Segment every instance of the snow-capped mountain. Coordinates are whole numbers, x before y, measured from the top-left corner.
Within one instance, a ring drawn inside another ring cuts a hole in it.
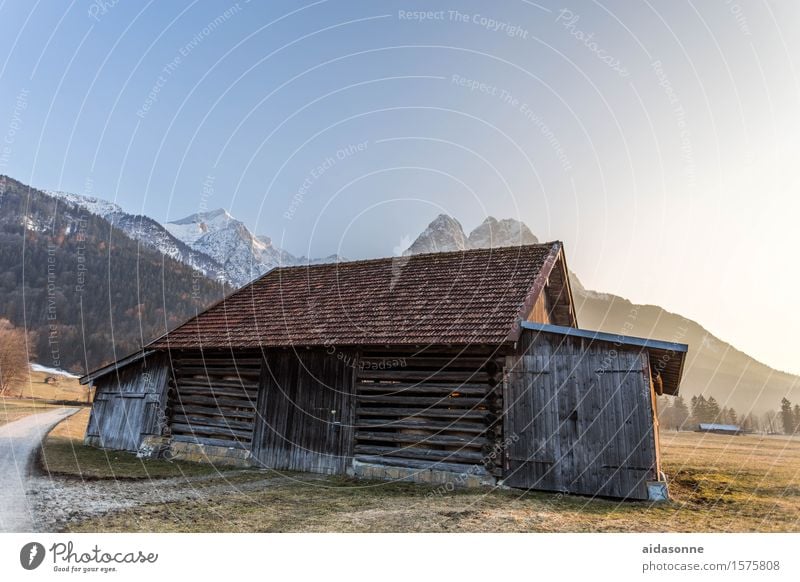
[[[119,205],[99,198],[58,191],[43,191],[48,194],[74,207],[83,209],[107,220],[115,227],[126,233],[129,237],[150,248],[158,251],[191,267],[212,279],[234,283],[225,274],[221,264],[213,258],[197,250],[174,236],[158,222],[147,216],[127,213]]]
[[[195,250],[211,257],[221,265],[229,280],[239,287],[276,266],[302,264],[300,260],[289,253],[274,246],[269,237],[253,235],[245,224],[236,219],[223,209],[218,209],[212,211],[194,214],[179,220],[167,223],[165,227],[176,238],[182,241]]]
[[[146,246],[184,263],[211,278],[239,287],[277,266],[287,266],[335,262],[343,259],[336,255],[320,258],[297,257],[273,244],[269,236],[254,235],[244,223],[238,220],[223,209],[193,214],[182,219],[162,224],[147,216],[127,213],[117,204],[95,197],[63,192],[45,192],[68,204],[104,218],[135,240]]]
[[[522,222],[512,219],[506,219],[498,220],[493,217],[489,216],[467,236],[458,220],[445,214],[439,214],[406,250],[404,255],[470,249],[532,244],[539,242],[529,228]]]
[[[65,201],[73,205],[84,209],[93,214],[103,217],[115,213],[119,213],[123,212],[122,208],[118,205],[112,202],[91,196],[82,195],[60,191],[41,190],[46,194]]]

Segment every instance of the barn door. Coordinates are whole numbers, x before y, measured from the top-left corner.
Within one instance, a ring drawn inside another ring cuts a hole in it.
[[[141,428],[143,424],[145,407],[145,394],[118,394],[103,395],[94,405],[92,426],[87,431],[90,436],[98,436],[100,447],[109,449],[133,451],[137,450],[141,440]]]
[[[349,464],[352,445],[352,421],[350,408],[353,369],[334,355],[323,352],[305,352],[301,354],[287,351],[268,356],[259,394],[257,418],[252,451],[254,459],[263,466],[275,469],[305,471],[321,473],[342,473]]]
[[[504,398],[507,409],[505,429],[507,442],[511,435],[504,481],[508,486],[613,497],[647,499],[646,480],[654,478],[656,465],[653,421],[645,356],[636,352],[627,352],[604,346],[585,347],[565,341],[552,348],[543,342],[538,343],[539,354],[515,356],[507,358],[508,373]]]
[[[117,450],[137,451],[145,434],[159,434],[161,429],[158,422],[158,414],[163,392],[166,385],[167,368],[164,358],[159,355],[153,355],[99,379],[86,436],[89,442],[96,446]]]
[[[507,357],[507,376],[504,394],[506,410],[504,430],[508,444],[506,459],[505,484],[515,487],[549,490],[562,490],[559,460],[561,456],[559,434],[559,406],[556,379],[550,368],[548,355],[523,355]]]

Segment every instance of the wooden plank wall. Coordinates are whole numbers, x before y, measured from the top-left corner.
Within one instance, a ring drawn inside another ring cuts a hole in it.
[[[499,475],[502,470],[502,455],[492,454],[496,443],[502,440],[502,359],[487,353],[466,353],[462,351],[436,351],[429,349],[422,352],[410,353],[398,350],[363,352],[360,358],[356,381],[355,458],[359,461],[417,468],[437,468],[443,470],[486,472]]]
[[[117,450],[137,451],[143,437],[150,434],[160,434],[163,428],[161,405],[167,382],[168,371],[167,358],[162,354],[156,354],[130,364],[96,380],[94,384],[96,389],[95,396],[86,433],[88,443],[99,447]]]
[[[546,324],[550,323],[550,316],[549,318],[550,308],[547,296],[547,292],[543,292],[538,297],[527,319],[528,321]]]
[[[229,352],[190,351],[172,354],[173,373],[170,377],[166,411],[173,440],[202,444],[249,449],[252,440],[263,357],[258,353],[233,355]]]
[[[506,437],[518,436],[509,447],[504,481],[510,486],[621,498],[647,499],[646,481],[657,479],[658,472],[650,374],[646,353],[606,343],[551,334],[525,331],[518,356],[508,356],[505,392],[507,412],[505,420]]]
[[[267,364],[261,379],[261,389],[258,405],[258,419],[252,449],[254,458],[263,466],[275,469],[305,471],[320,473],[343,473],[351,463],[352,453],[353,418],[352,397],[354,370],[357,359],[353,353],[331,348],[323,350],[283,350],[267,353]]]

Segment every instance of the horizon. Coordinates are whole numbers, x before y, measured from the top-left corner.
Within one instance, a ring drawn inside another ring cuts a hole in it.
[[[573,8],[517,2],[490,7],[475,1],[460,3],[457,11],[443,2],[334,3],[324,0],[299,6],[289,2],[192,6],[116,4],[94,14],[84,6],[50,10],[22,4],[0,6],[0,43],[6,56],[0,63],[0,172],[36,188],[93,196],[164,223],[219,207],[277,246],[300,256],[392,257],[394,247],[419,233],[441,212],[458,220],[467,234],[488,216],[521,220],[541,240],[563,240],[570,266],[587,288],[683,315],[757,360],[786,373],[800,374],[792,328],[800,324],[793,291],[800,283],[800,268],[794,256],[800,237],[793,223],[800,207],[797,170],[800,82],[796,70],[800,40],[782,33],[779,22],[800,22],[800,5],[768,4],[734,13],[730,6],[588,4]],[[762,285],[766,272],[779,278],[766,295]]]

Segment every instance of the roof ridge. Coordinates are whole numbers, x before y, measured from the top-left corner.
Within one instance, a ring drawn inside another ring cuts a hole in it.
[[[519,314],[532,292],[541,292],[541,281],[549,275],[554,259],[562,254],[563,242],[552,242],[451,251],[306,265],[276,267],[147,345],[149,349],[276,347],[290,345],[403,345],[439,343],[450,344],[474,343],[497,344],[509,341],[510,330],[518,329]],[[302,277],[312,280],[313,284],[297,284]],[[294,283],[285,286],[283,280]]]

